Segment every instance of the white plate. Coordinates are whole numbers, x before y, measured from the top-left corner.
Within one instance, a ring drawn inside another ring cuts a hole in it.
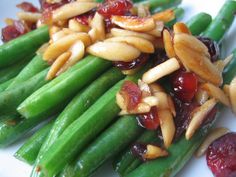
[[[17,160],[12,156],[15,152],[20,146],[22,144],[23,140],[21,142],[6,149],[0,151],[0,177],[26,177],[30,175],[31,167]],[[215,1],[200,0],[196,1],[192,0],[183,0],[182,6],[186,9],[186,13],[184,21],[188,20],[191,16],[199,12],[204,11],[209,13],[213,16],[215,16],[225,0],[213,0]],[[205,158],[197,159],[193,158],[184,168],[177,176],[180,177],[199,177],[199,175],[206,177],[212,177],[211,173],[207,167],[206,163]],[[3,23],[4,18],[9,17],[15,17],[18,10],[15,7],[16,4],[22,2],[22,0],[1,0],[0,7],[0,27],[4,27],[4,21]],[[236,23],[234,23],[233,26],[226,36],[223,42],[226,53],[230,53],[236,46],[236,35],[234,35],[236,31]],[[233,131],[236,131],[236,120],[233,116],[229,110],[225,110],[222,114],[221,118],[218,122],[218,126],[225,126],[229,128]],[[109,164],[104,165],[93,177],[118,177],[112,170]],[[38,4],[38,0],[29,0],[35,4]]]

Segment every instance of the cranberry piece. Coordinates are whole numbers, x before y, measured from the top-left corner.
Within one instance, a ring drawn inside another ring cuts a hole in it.
[[[215,141],[210,145],[207,151],[207,155],[206,157],[208,166],[216,177],[235,177],[236,175],[236,133],[228,133]]]
[[[143,158],[144,153],[145,154],[147,150],[147,146],[144,144],[139,143],[136,143],[131,147],[131,151],[133,155],[141,159],[142,160],[146,160],[144,159]]]
[[[39,9],[35,7],[32,3],[27,2],[23,2],[19,4],[16,6],[26,12],[33,12],[31,13],[39,12]]]
[[[175,96],[179,99],[184,102],[191,102],[197,91],[198,81],[197,77],[194,73],[183,71],[179,70],[181,71],[178,71],[173,75],[171,83],[174,91]]]
[[[62,6],[63,5],[71,2],[75,0],[61,0],[60,2],[56,3],[49,3],[45,1],[47,0],[39,0],[41,7],[42,10],[47,10],[45,9],[52,11],[50,10],[54,10]]]
[[[149,113],[141,114],[139,115],[137,119],[138,119],[139,125],[140,125],[145,128],[151,130],[155,130],[159,127],[160,123],[160,121],[158,117],[158,112],[156,111],[158,111],[156,107],[152,107]]]
[[[155,64],[156,65],[158,65],[164,62],[168,59],[169,59],[167,55],[166,54],[166,53],[164,49],[157,49],[155,52],[154,56]]]
[[[141,101],[142,93],[140,89],[134,82],[130,81],[125,81],[120,91],[120,92],[123,97],[125,101],[126,106],[127,104],[127,109],[130,110],[132,110],[136,108],[137,106]]]
[[[90,20],[91,21],[95,14],[96,10],[97,9],[94,9],[84,14],[77,16],[76,19],[77,21],[84,25],[89,25]]]
[[[122,62],[124,61],[113,62],[113,64],[117,67],[122,70],[127,70],[134,69],[140,66],[143,66],[147,61],[149,57],[149,55],[147,54],[141,54],[139,57],[134,60],[130,62]]]
[[[113,15],[123,15],[127,14],[132,7],[133,5],[131,0],[107,0],[99,6],[97,10],[98,12],[99,13],[104,16],[104,17],[109,18]]]
[[[211,61],[214,62],[218,60],[219,58],[219,47],[217,43],[211,39],[206,37],[198,37],[198,38],[201,42],[205,44],[205,45],[208,49],[209,53],[211,57]]]

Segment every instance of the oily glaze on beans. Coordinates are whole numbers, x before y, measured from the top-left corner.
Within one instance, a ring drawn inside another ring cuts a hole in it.
[[[147,59],[148,61],[149,55],[147,54],[141,54],[139,57],[134,60],[130,62],[126,62],[120,61],[112,63],[115,64],[113,65],[122,70],[127,70],[134,69],[138,67],[143,66],[145,63],[146,65]]]
[[[208,166],[216,177],[235,177],[236,175],[236,133],[228,133],[215,141],[210,145],[207,151],[207,155],[206,157]]]

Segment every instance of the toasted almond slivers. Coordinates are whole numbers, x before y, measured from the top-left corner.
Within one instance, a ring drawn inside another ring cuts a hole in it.
[[[98,42],[92,45],[87,48],[87,52],[91,54],[108,60],[115,61],[127,61],[125,62],[131,61],[138,57],[141,53],[139,50],[125,43],[121,42]]]
[[[49,44],[50,43],[45,43],[42,45],[41,46],[36,52],[37,55],[43,55],[47,48],[48,48]]]
[[[5,18],[4,21],[6,25],[13,25],[14,24],[14,20],[10,18]]]
[[[159,157],[163,157],[168,155],[168,152],[165,150],[164,150],[157,146],[151,145],[147,145],[147,149],[145,154],[143,156],[144,159],[155,159]]]
[[[157,14],[152,15],[152,18],[156,21],[161,21],[166,23],[172,21],[174,18],[175,20],[175,14],[173,9],[168,9],[166,10],[161,12],[155,13]]]
[[[210,58],[208,51],[208,50],[204,44],[192,35],[181,33],[177,34],[175,34],[174,41],[174,45],[175,53],[186,68],[192,71],[202,78],[202,79],[212,83],[219,86],[222,82],[223,81],[221,73],[219,72],[215,66],[211,63]]]
[[[61,28],[57,26],[53,26],[49,28],[49,35],[51,39],[52,37],[52,35],[60,31],[61,29]]]
[[[174,103],[171,96],[169,94],[168,97],[168,102],[169,108],[173,116],[176,117],[176,112]]]
[[[178,22],[174,24],[173,29],[174,33],[177,34],[178,33],[182,33],[191,34],[191,33],[189,29],[186,25],[187,24],[180,22]]]
[[[145,17],[150,16],[150,11],[148,6],[143,4],[138,4],[137,7],[137,15],[140,17]]]
[[[60,7],[54,11],[53,12],[52,18],[54,22],[60,20],[66,20],[68,19],[79,15],[85,13],[89,11],[97,6],[97,3],[91,2],[73,2],[66,4]]]
[[[53,79],[56,75],[57,73],[63,65],[67,62],[71,55],[71,52],[66,52],[64,53],[57,58],[50,68],[46,77],[47,80],[49,80]]]
[[[212,142],[213,142],[217,139],[221,137],[229,132],[229,129],[220,127],[221,128],[216,128],[211,131],[207,136],[196,152],[196,154],[195,152],[196,157],[200,157],[204,155],[206,151]]]
[[[156,94],[159,92],[164,92],[163,86],[162,88],[159,84],[155,83],[153,83],[149,85],[151,92],[154,96]]]
[[[201,126],[202,122],[206,119],[208,114],[214,107],[217,103],[216,99],[212,98],[204,103],[204,104],[199,107],[192,113],[191,120],[187,129],[186,132],[185,136],[188,141],[192,136],[193,136],[197,129]]]
[[[60,39],[54,43],[53,43],[48,47],[43,56],[43,59],[47,61],[51,62],[57,58],[59,56],[70,48],[73,43],[74,43],[78,40],[80,40],[80,35],[76,34],[70,34]]]
[[[128,111],[124,109],[123,108],[119,114],[120,115],[128,115],[137,114],[141,114],[150,112],[151,108],[151,106],[149,104],[145,103],[139,103],[135,110],[129,111]]]
[[[218,87],[217,87],[214,85],[210,83],[206,83],[202,85],[201,84],[201,89],[205,90],[210,96],[216,99],[222,103],[227,106],[230,106],[230,102],[228,98],[224,92]]]
[[[175,125],[172,114],[171,113],[169,110],[158,110],[158,116],[160,120],[160,125],[162,134],[165,147],[168,148],[171,144],[173,140],[175,133]]]
[[[88,32],[90,30],[89,26],[85,25],[82,24],[75,19],[71,19],[70,21],[69,19],[69,24],[68,25],[69,29],[73,30],[71,31],[80,32]]]
[[[116,102],[117,104],[122,110],[126,110],[127,109],[125,103],[124,99],[120,93],[118,91],[116,94]]]
[[[78,41],[72,45],[72,46],[69,51],[71,52],[71,55],[67,62],[66,62],[57,74],[58,75],[62,73],[75,64],[80,60],[82,59],[85,53],[85,47],[83,42],[79,40],[80,41]]]
[[[40,13],[24,12],[18,12],[17,15],[19,19],[29,22],[37,22],[42,16],[42,14]]]
[[[176,58],[172,58],[160,64],[149,70],[143,75],[142,80],[148,84],[152,83],[163,77],[172,73],[180,68],[179,62],[178,62]]]
[[[214,63],[214,64],[220,73],[222,73],[224,69],[230,62],[233,58],[233,54],[230,55],[223,60],[219,60],[215,62]]]
[[[163,32],[163,38],[164,46],[166,53],[169,58],[175,57],[176,56],[172,41],[172,39],[171,35],[169,31],[165,29]]]
[[[51,36],[51,38],[50,43],[51,43],[55,42],[64,37],[67,35],[68,35],[68,34],[61,30],[62,31],[57,32]]]
[[[156,37],[161,37],[162,36],[162,32],[164,28],[164,23],[162,22],[156,22],[156,27],[152,30],[147,32],[147,33]]]
[[[226,84],[223,86],[223,90],[224,92],[227,96],[228,98],[230,94],[230,85]]]
[[[120,37],[120,36],[125,37],[130,36],[143,38],[150,41],[155,41],[155,37],[154,37],[151,35],[144,33],[136,32],[128,30],[120,29],[116,28],[112,28],[111,31],[111,33],[113,36]]]
[[[236,115],[236,77],[231,81],[229,89],[229,95],[232,108],[232,110]]]
[[[170,109],[169,101],[168,99],[168,95],[164,92],[158,92],[153,95],[158,99],[158,103],[157,107],[159,110]]]
[[[149,96],[144,98],[143,97],[142,102],[149,104],[151,106],[157,106],[159,103],[159,99],[157,97],[153,96]]]
[[[204,90],[200,88],[199,88],[195,96],[197,103],[200,105],[204,104],[209,98],[209,94]]]
[[[154,29],[156,25],[154,19],[150,17],[142,18],[138,17],[124,16],[113,16],[111,17],[112,23],[113,23],[122,28],[129,30],[140,32],[145,32],[150,31]]]
[[[116,37],[110,38],[104,41],[115,42],[124,42],[131,45],[135,47],[142,52],[147,53],[154,53],[154,49],[155,51],[153,44],[149,41],[145,39],[137,37],[128,36],[126,37]]]
[[[144,82],[143,81],[139,79],[138,81],[138,85],[142,93],[142,97],[146,97],[151,96],[151,91],[149,85]]]
[[[97,12],[91,22],[91,25],[92,29],[96,29],[97,31],[97,40],[104,40],[105,38],[105,28],[104,17],[98,13]]]

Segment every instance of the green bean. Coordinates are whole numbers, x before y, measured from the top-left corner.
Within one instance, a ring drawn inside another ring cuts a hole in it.
[[[51,129],[54,122],[55,121],[52,121],[46,125],[39,130],[33,135],[28,139],[27,140],[14,155],[16,158],[29,164],[30,165],[34,164],[34,163],[39,152],[41,145],[42,147],[43,142],[46,138]]]
[[[146,0],[144,1],[140,0],[136,0],[138,1],[134,0],[136,1],[134,2],[139,2],[144,4],[148,4],[149,6],[152,11],[158,9],[156,8],[161,8],[163,10],[168,8],[171,7],[179,5],[182,1],[183,0]]]
[[[0,92],[2,92],[7,89],[8,86],[12,83],[15,78],[13,78],[1,84],[0,85]]]
[[[107,129],[91,144],[79,155],[77,161],[67,166],[64,171],[61,175],[65,177],[85,177],[89,176],[101,165],[109,158],[112,157],[121,151],[124,147],[128,145],[142,132],[142,128],[137,124],[137,121],[134,116],[125,116],[119,118],[114,124]]]
[[[94,79],[105,70],[111,66],[111,63],[105,60],[92,56],[87,56],[87,57],[72,67],[66,72],[62,74],[35,92],[30,96],[17,108],[18,112],[26,118],[33,118],[42,115],[49,112],[57,105],[63,102],[67,99],[73,96],[78,90],[82,89],[85,85],[90,83]]]
[[[187,23],[187,25],[189,28],[192,34],[193,35],[198,36],[196,35],[200,35],[202,31],[206,30],[206,29],[209,25],[211,23],[212,19],[211,15],[208,14],[204,12],[200,12],[202,13],[199,13],[191,18],[190,19]]]
[[[7,89],[8,90],[17,86],[21,83],[29,79],[40,72],[48,67],[48,63],[44,61],[40,55],[36,55],[32,60],[32,61],[27,64],[23,69],[16,77],[12,83],[11,83]]]
[[[43,145],[40,150],[35,166],[39,163],[40,159],[44,156],[44,154],[52,145],[68,126],[81,115],[105,92],[116,83],[124,77],[118,69],[114,68],[112,68],[106,72],[93,82],[87,87],[77,94],[73,99],[66,107],[62,113],[59,116],[56,121]],[[35,168],[34,168],[32,172],[31,176],[39,176],[40,173],[36,173]]]
[[[165,24],[167,27],[171,27],[178,21],[183,18],[184,14],[184,9],[182,8],[175,8],[174,11],[175,15],[175,19],[174,19],[171,21]]]
[[[218,42],[222,39],[224,35],[230,27],[232,25],[234,18],[236,10],[236,1],[232,0],[227,0],[224,4],[220,10],[218,14],[206,30],[203,34],[203,36],[210,38]]]
[[[0,46],[0,68],[5,67],[17,62],[30,55],[34,53],[41,45],[49,40],[48,27],[46,26],[39,28],[19,37]]]

